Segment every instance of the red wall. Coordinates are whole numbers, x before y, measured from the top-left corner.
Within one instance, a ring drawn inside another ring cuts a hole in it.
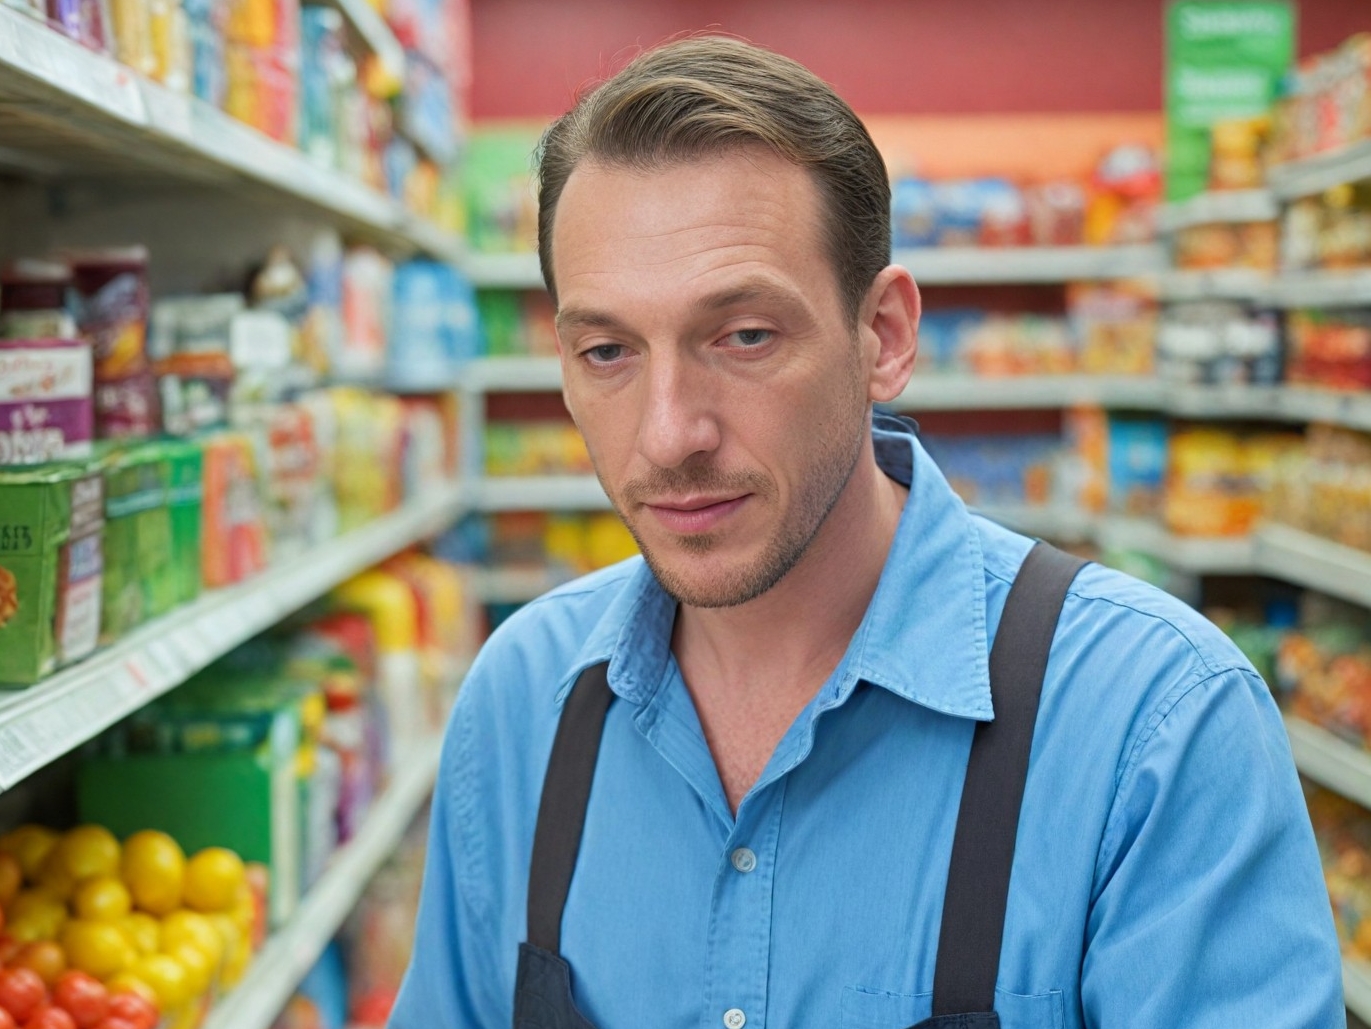
[[[475,54],[473,112],[477,118],[545,117],[564,112],[580,85],[618,67],[635,46],[648,46],[684,30],[714,28],[732,32],[798,59],[829,81],[861,113],[1080,112],[1152,111],[1161,107],[1162,0],[689,0],[472,0]],[[1371,29],[1371,7],[1362,0],[1300,0],[1300,53],[1325,50],[1358,30]]]

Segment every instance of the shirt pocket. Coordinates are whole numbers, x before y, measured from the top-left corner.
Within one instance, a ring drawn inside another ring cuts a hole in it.
[[[843,990],[840,1009],[840,1029],[906,1029],[931,1016],[932,993],[899,994],[862,987],[849,987]],[[995,1005],[1003,1029],[1062,1029],[1064,1022],[1064,1005],[1062,992],[1057,990],[1031,995],[1015,994],[996,988]]]

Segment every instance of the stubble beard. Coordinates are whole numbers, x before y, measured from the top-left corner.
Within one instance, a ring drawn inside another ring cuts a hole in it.
[[[652,547],[631,514],[645,498],[696,493],[710,495],[751,494],[763,504],[776,502],[779,493],[773,480],[759,473],[725,474],[707,463],[687,463],[675,469],[654,469],[650,474],[627,482],[617,495],[606,486],[612,502],[661,587],[678,603],[699,608],[726,608],[744,604],[766,593],[785,577],[804,556],[843,493],[860,460],[865,433],[865,411],[854,427],[816,426],[813,430],[825,443],[779,529],[757,559],[703,583],[673,569]],[[721,544],[720,534],[676,535],[670,545],[689,555],[705,557]]]

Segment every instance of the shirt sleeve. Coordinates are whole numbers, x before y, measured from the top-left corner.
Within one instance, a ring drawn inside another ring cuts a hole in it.
[[[1235,669],[1214,674],[1167,696],[1123,759],[1116,795],[1101,844],[1082,971],[1082,1001],[1086,1026],[1096,1029],[1174,1026],[1202,1029],[1241,1026],[1264,1029],[1320,1029],[1345,1026],[1339,951],[1312,830],[1280,716],[1264,683],[1251,671]]]
[[[487,994],[504,980],[491,944],[491,915],[487,905],[461,873],[468,863],[462,829],[472,821],[463,806],[471,803],[473,754],[470,705],[458,700],[449,725],[431,807],[427,853],[412,956],[388,1024],[388,1029],[484,1029],[483,1013],[509,1007]]]

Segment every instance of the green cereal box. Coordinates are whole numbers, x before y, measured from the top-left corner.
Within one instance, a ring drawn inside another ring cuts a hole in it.
[[[203,447],[196,441],[179,441],[163,444],[167,465],[167,489],[172,557],[170,570],[173,604],[180,604],[194,600],[201,592],[201,550],[203,475]]]
[[[62,462],[0,472],[0,687],[31,685],[56,669],[91,653],[98,641],[101,608],[103,484],[98,464],[86,462]]]
[[[145,443],[112,450],[105,465],[105,515],[103,605],[101,642],[107,644],[123,636],[142,623],[174,607],[175,585],[171,575],[172,559],[171,525],[167,497],[167,464],[160,443]]]

